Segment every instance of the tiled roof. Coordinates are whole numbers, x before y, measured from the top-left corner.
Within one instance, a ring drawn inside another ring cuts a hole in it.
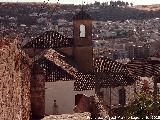
[[[135,75],[136,76],[146,77],[159,76],[160,74],[160,61],[148,60],[133,60],[127,64],[127,68],[131,74]]]
[[[51,48],[56,48],[65,47],[69,47],[73,46],[73,40],[72,38],[68,38],[55,31],[46,31],[46,32],[32,40],[33,41],[30,41],[23,46],[23,48],[37,48],[42,49],[46,48],[44,49]]]
[[[108,58],[99,58],[93,59],[94,63],[94,65],[93,63],[94,68],[92,73],[87,73],[80,71],[79,70],[76,64],[73,60],[69,60],[71,61],[69,63],[68,60],[67,56],[65,56],[57,52],[57,51],[53,49],[50,49],[43,51],[39,58],[38,56],[35,62],[37,62],[44,70],[46,81],[47,82],[54,82],[58,80],[75,80],[74,84],[75,86],[75,90],[81,91],[82,90],[90,90],[96,87],[95,86],[95,85],[99,85],[103,87],[111,86],[128,85],[134,83],[134,82],[137,78],[129,73],[125,65],[122,64],[112,60]]]

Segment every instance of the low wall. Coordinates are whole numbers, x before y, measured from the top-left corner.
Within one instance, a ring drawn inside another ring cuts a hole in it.
[[[43,120],[89,120],[91,115],[90,113],[86,112],[82,113],[80,113],[68,114],[54,115],[47,116],[42,119]]]
[[[103,104],[103,101],[100,100],[96,94],[94,95],[96,96],[91,96],[90,98],[92,103],[91,118],[92,119],[98,119],[109,120],[109,112],[108,112]]]

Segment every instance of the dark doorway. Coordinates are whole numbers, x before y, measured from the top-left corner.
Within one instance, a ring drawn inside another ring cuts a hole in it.
[[[79,104],[78,103],[80,102],[80,100],[83,96],[83,94],[78,94],[76,95],[75,96],[75,106]]]

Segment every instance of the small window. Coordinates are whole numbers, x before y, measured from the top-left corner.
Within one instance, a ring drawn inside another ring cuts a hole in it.
[[[80,37],[85,37],[85,25],[81,24],[80,27]]]

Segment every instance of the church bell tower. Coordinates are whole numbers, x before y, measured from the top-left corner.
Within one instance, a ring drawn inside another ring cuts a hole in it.
[[[75,16],[73,20],[74,32],[74,45],[73,52],[74,58],[77,63],[80,70],[84,72],[92,72],[93,68],[93,55],[92,38],[92,19],[83,9],[77,14]]]

